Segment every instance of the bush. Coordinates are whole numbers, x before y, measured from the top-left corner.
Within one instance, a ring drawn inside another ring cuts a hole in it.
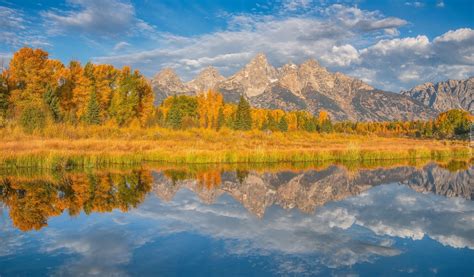
[[[42,130],[46,127],[47,121],[47,114],[42,107],[38,106],[27,106],[22,112],[20,118],[20,124],[25,132],[29,133],[33,133],[36,130]]]

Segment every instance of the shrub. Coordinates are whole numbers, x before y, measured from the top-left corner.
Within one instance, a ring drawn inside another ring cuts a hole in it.
[[[46,127],[47,121],[47,114],[42,107],[38,106],[27,106],[22,112],[20,118],[20,124],[25,132],[29,133],[33,133],[36,130],[42,130]]]

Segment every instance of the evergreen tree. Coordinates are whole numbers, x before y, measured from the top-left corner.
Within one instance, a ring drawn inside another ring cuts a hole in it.
[[[100,116],[100,109],[95,90],[93,90],[90,96],[89,102],[87,108],[86,113],[84,118],[86,123],[91,125],[95,124],[99,124],[101,123]]]
[[[316,130],[316,124],[314,118],[310,118],[308,119],[307,119],[304,125],[304,129],[309,132],[315,132]]]
[[[42,106],[36,105],[30,105],[25,107],[22,112],[20,116],[20,124],[23,128],[25,132],[30,133],[36,130],[41,130],[45,128],[47,124],[47,118],[46,114],[47,114],[44,110]]]
[[[283,132],[287,132],[288,130],[288,123],[285,116],[282,116],[278,124],[278,129]]]
[[[242,96],[241,96],[238,104],[234,126],[234,129],[239,130],[250,130],[252,126],[252,121],[251,116],[250,105],[246,99]]]
[[[61,121],[62,117],[60,107],[59,98],[55,92],[51,87],[49,87],[46,92],[43,96],[43,99],[50,112],[52,119],[56,122],[57,122]]]
[[[176,95],[173,98],[172,105],[168,112],[166,120],[167,121],[167,125],[172,128],[175,129],[181,128],[182,116],[183,118],[182,112],[178,103],[178,99]]]
[[[9,106],[9,91],[6,82],[0,73],[0,128],[4,124]]]
[[[219,109],[217,120],[217,128],[216,128],[218,132],[224,125],[225,123],[225,118],[224,114],[223,109],[221,106]]]

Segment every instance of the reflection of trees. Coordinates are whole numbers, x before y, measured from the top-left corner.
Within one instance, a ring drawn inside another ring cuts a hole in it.
[[[70,215],[78,215],[82,210],[87,214],[94,212],[109,212],[116,208],[126,211],[135,207],[144,200],[146,194],[151,188],[152,179],[148,171],[133,171],[129,174],[100,173],[96,174],[68,174],[60,177],[58,181],[32,179],[26,180],[11,178],[0,179],[0,200],[9,207],[11,220],[16,227],[23,231],[38,230],[47,225],[48,217],[60,215],[64,210],[68,209]]]

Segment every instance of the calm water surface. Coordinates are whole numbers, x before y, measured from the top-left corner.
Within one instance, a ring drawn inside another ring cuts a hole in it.
[[[388,168],[350,169],[340,166],[300,169],[253,169],[249,167],[242,169],[152,168],[57,173],[43,172],[4,172],[0,177],[0,276],[125,276],[303,276],[307,275],[364,276],[473,276],[474,270],[474,168],[468,164],[460,167],[442,166],[432,163],[421,167],[393,166]]]

